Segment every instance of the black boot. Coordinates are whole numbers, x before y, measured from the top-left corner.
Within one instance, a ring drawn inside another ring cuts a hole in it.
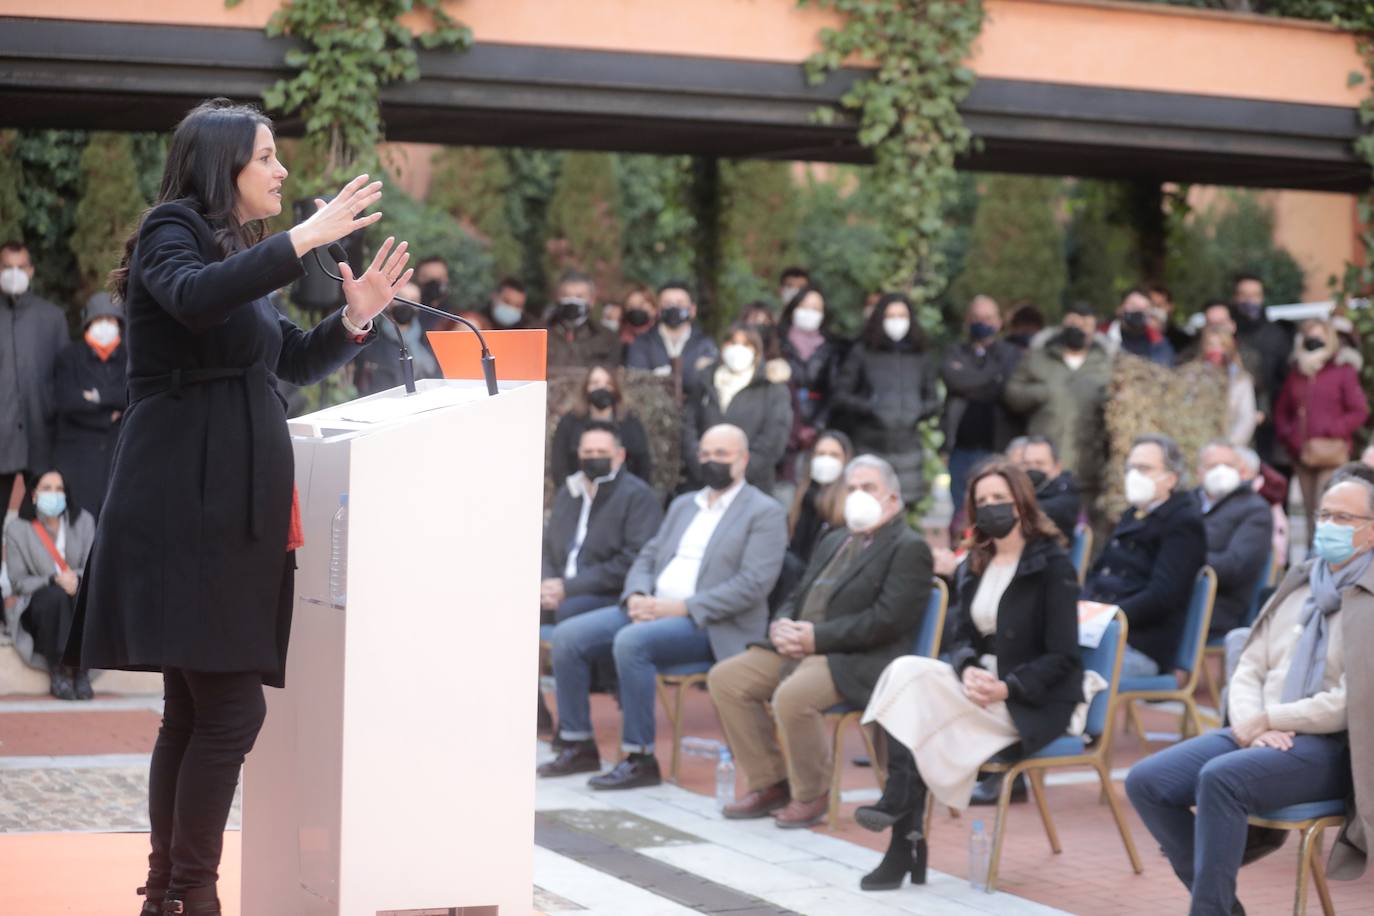
[[[909,812],[900,817],[893,823],[889,846],[879,866],[861,879],[860,888],[867,891],[894,890],[900,888],[906,875],[910,874],[913,885],[922,885],[926,882],[928,858],[928,849],[925,837],[915,826],[919,822],[917,813]]]
[[[73,668],[73,684],[75,695],[78,700],[86,701],[94,699],[94,692],[90,680],[88,671],[84,669]]]
[[[61,665],[54,665],[50,673],[50,692],[53,697],[63,700],[73,701],[77,699],[76,689],[68,669]]]
[[[166,893],[165,876],[161,886],[156,885],[151,878],[147,886],[138,888],[136,893],[146,898],[140,911],[140,916],[160,916],[163,912],[163,904]]]
[[[970,806],[994,806],[998,804],[1002,784],[1005,777],[1005,773],[991,773],[979,779],[971,796]],[[1026,777],[1023,773],[1018,775],[1013,785],[1009,800],[1012,803],[1025,803],[1028,796]]]
[[[216,893],[216,887],[196,888],[183,891],[169,891],[163,905],[162,916],[222,916],[221,906]]]
[[[913,794],[920,782],[914,759],[909,750],[899,742],[889,737],[887,744],[888,750],[888,775],[882,796],[875,805],[859,807],[855,813],[855,820],[862,826],[874,832],[880,832],[890,828],[899,817],[911,809]]]

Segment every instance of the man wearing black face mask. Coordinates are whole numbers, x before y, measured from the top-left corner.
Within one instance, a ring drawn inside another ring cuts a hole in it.
[[[1023,427],[1024,421],[1002,405],[1005,387],[1022,355],[1018,348],[998,337],[1002,324],[1001,309],[995,300],[985,295],[977,295],[970,301],[965,315],[966,341],[953,344],[946,351],[940,370],[947,392],[941,423],[944,440],[943,452],[947,459],[955,505],[960,508],[968,474],[980,461],[1004,449]],[[957,510],[953,522],[954,531],[962,531],[963,525],[962,510]]]
[[[1063,467],[1072,471],[1078,478],[1084,503],[1092,507],[1099,488],[1106,455],[1104,409],[1112,368],[1112,357],[1102,339],[1095,335],[1096,320],[1091,307],[1081,303],[1069,307],[1057,333],[1048,332],[1033,343],[1030,351],[1020,363],[1007,386],[1004,400],[1010,409],[1026,418],[1028,435],[1044,437],[1057,445]]]
[[[1175,359],[1174,350],[1154,320],[1152,314],[1154,306],[1147,293],[1140,289],[1132,289],[1124,296],[1118,311],[1118,319],[1108,331],[1109,338],[1119,342],[1122,351],[1164,366],[1172,366]]]
[[[547,338],[548,356],[547,364],[550,369],[561,367],[583,367],[595,365],[620,366],[620,343],[617,335],[611,333],[591,319],[595,295],[595,284],[588,275],[571,271],[562,276],[556,289],[556,299],[547,316],[548,332]]]
[[[353,381],[361,397],[390,389],[404,384],[400,361],[400,346],[403,341],[412,358],[416,379],[443,378],[442,371],[414,307],[394,301],[386,308],[391,321],[382,320],[378,321],[378,336],[358,355],[353,364]],[[413,281],[398,291],[400,297],[420,301],[421,292]]]
[[[1025,470],[1035,489],[1037,502],[1041,509],[1055,524],[1071,543],[1074,539],[1081,506],[1081,496],[1078,485],[1071,472],[1064,470],[1053,442],[1043,436],[1026,436],[1016,441],[1008,450],[1008,458]]]
[[[432,307],[448,310],[449,272],[447,264],[442,257],[430,256],[419,261],[416,266],[414,280],[417,290],[415,300]],[[452,323],[442,318],[425,313],[419,316],[419,324],[425,331],[450,329]]]
[[[629,347],[626,359],[627,368],[650,370],[656,375],[674,377],[680,401],[682,392],[694,390],[699,383],[700,373],[719,360],[718,348],[712,339],[695,328],[696,306],[690,290],[685,283],[673,281],[663,285],[658,292],[658,323],[655,330],[639,336]]]
[[[1277,442],[1273,420],[1274,409],[1286,378],[1292,349],[1292,336],[1285,326],[1268,320],[1264,306],[1264,287],[1262,281],[1253,275],[1244,274],[1237,277],[1234,284],[1231,311],[1236,328],[1237,344],[1258,354],[1259,373],[1253,373],[1257,408],[1266,417],[1255,433],[1255,446],[1263,461],[1288,476],[1291,469],[1292,460]]]

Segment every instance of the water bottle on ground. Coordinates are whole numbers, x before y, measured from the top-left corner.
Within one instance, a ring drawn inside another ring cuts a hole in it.
[[[342,608],[346,603],[348,500],[348,494],[340,494],[339,507],[332,519],[331,528],[331,548],[329,574],[329,596],[331,604]]]
[[[985,832],[983,820],[974,820],[969,840],[969,883],[974,890],[988,892],[988,874],[990,861],[991,843],[990,836]]]
[[[733,804],[735,800],[736,774],[735,768],[730,751],[724,747],[720,748],[716,774],[716,800],[718,810],[722,810],[729,805]]]

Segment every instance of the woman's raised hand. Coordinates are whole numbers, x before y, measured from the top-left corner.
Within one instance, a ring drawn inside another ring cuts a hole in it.
[[[409,259],[408,243],[403,241],[392,250],[395,237],[388,237],[365,272],[356,279],[347,262],[339,262],[338,268],[343,280],[343,289],[347,303],[348,320],[359,328],[363,327],[389,304],[398,290],[410,280],[415,270],[405,267]]]
[[[328,202],[316,198],[317,211],[289,231],[297,257],[302,257],[312,249],[328,245],[358,230],[371,225],[382,218],[381,211],[364,215],[366,210],[381,199],[382,181],[368,182],[369,175],[363,173],[350,181]]]

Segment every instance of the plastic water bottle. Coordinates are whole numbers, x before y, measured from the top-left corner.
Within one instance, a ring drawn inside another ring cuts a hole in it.
[[[972,825],[972,829],[969,840],[969,884],[974,890],[988,892],[988,873],[990,861],[991,845],[990,836],[985,832],[983,820],[975,820]]]
[[[330,602],[337,607],[345,607],[346,601],[347,551],[348,511],[348,494],[340,494],[339,507],[331,521],[331,548],[329,574],[329,592]]]
[[[726,806],[733,804],[735,800],[736,772],[730,751],[726,747],[721,747],[716,770],[716,800],[718,809],[723,811]]]

